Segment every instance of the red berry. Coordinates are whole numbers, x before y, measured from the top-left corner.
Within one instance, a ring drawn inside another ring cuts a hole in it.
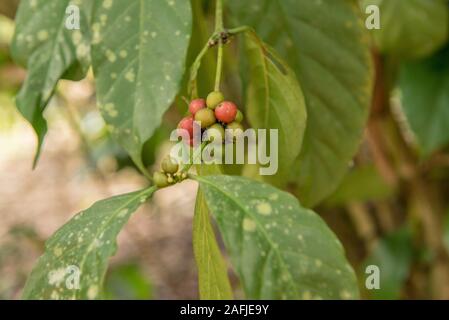
[[[178,127],[180,129],[188,130],[187,131],[191,139],[193,136],[193,132],[194,120],[193,116],[189,116],[184,118],[179,122]]]
[[[215,115],[218,120],[224,123],[230,123],[234,121],[236,117],[238,111],[237,106],[233,103],[228,101],[224,101],[216,107],[215,111]]]
[[[206,101],[203,99],[194,99],[196,100],[192,100],[189,105],[189,112],[193,115],[195,115],[197,111],[198,111],[201,109],[206,108]]]

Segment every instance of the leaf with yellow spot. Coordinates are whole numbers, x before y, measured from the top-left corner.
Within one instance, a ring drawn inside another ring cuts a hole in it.
[[[95,299],[101,296],[102,286],[109,259],[116,252],[116,237],[128,220],[131,214],[136,211],[138,207],[150,198],[156,189],[154,186],[147,189],[99,201],[88,209],[79,213],[55,233],[46,243],[45,253],[40,257],[26,283],[23,293],[23,299]]]
[[[239,276],[248,299],[356,299],[359,294],[355,274],[345,257],[344,250],[337,238],[318,215],[312,211],[301,207],[297,199],[290,194],[279,190],[270,185],[243,178],[219,175],[221,176],[201,176],[194,178],[199,182],[208,207],[215,218],[234,266]]]
[[[34,167],[39,157],[42,145],[47,129],[47,123],[43,115],[44,110],[52,96],[58,82],[62,78],[78,80],[84,76],[90,63],[89,46],[90,46],[89,27],[91,4],[91,0],[34,0],[30,1],[21,1],[16,18],[16,29],[11,48],[12,55],[16,62],[24,66],[28,69],[27,77],[16,99],[17,108],[33,127],[37,135],[38,143],[34,163]],[[71,4],[76,4],[79,9],[80,19],[79,29],[69,30],[66,26],[67,17],[66,10]]]
[[[151,1],[147,0],[131,1],[110,0],[106,1],[95,1],[92,29],[92,61],[96,82],[98,104],[105,120],[111,130],[112,136],[124,147],[141,170],[146,172],[141,159],[142,147],[160,125],[163,115],[173,102],[179,90],[185,68],[185,62],[192,29],[192,15],[189,1],[179,0],[167,0]]]

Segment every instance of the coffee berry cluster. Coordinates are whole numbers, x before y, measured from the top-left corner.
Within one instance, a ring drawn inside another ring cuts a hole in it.
[[[189,111],[190,115],[182,119],[178,124],[178,128],[186,130],[189,135],[189,144],[193,146],[193,132],[194,122],[200,123],[201,127],[201,137],[205,137],[206,141],[217,143],[218,142],[225,143],[223,142],[234,141],[237,136],[243,132],[243,127],[241,124],[243,117],[242,113],[233,102],[225,101],[224,95],[218,91],[214,91],[209,94],[206,99],[195,99],[190,102],[189,107]]]
[[[187,173],[179,171],[179,166],[177,162],[169,156],[168,156],[163,159],[161,166],[161,171],[154,172],[153,177],[153,181],[155,185],[159,188],[163,188],[181,181],[187,178]]]

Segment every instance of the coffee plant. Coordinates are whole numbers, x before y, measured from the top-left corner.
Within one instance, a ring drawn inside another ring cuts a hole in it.
[[[447,31],[435,26],[448,25],[447,1],[355,0],[219,0],[213,1],[191,0],[22,0],[18,8],[12,51],[15,61],[27,68],[27,77],[16,99],[17,108],[33,127],[38,139],[34,165],[38,163],[47,128],[44,112],[61,79],[80,81],[92,70],[95,80],[97,105],[113,139],[124,148],[149,184],[145,189],[99,201],[89,208],[78,213],[46,242],[45,251],[30,274],[23,292],[24,299],[98,299],[104,297],[103,284],[109,259],[116,252],[116,238],[132,214],[158,191],[190,179],[198,183],[193,222],[193,248],[198,271],[199,295],[201,299],[233,299],[233,290],[228,276],[227,263],[216,237],[218,232],[247,299],[359,299],[358,281],[339,240],[317,213],[312,210],[330,196],[342,182],[360,145],[368,120],[375,85],[375,63],[380,54],[391,57],[389,67],[405,59],[425,58],[439,50],[447,42]],[[444,108],[447,116],[447,72],[435,77],[430,70],[437,65],[448,70],[448,48],[426,62],[406,65],[398,77],[403,88],[406,115],[424,153],[428,154],[448,143],[447,117],[436,115]],[[277,172],[273,175],[257,174],[262,165],[211,164],[194,160],[211,145],[219,146],[217,150],[232,149],[246,128],[277,130],[278,144]],[[168,109],[175,104],[185,115],[178,123],[176,131],[183,136],[182,148],[192,151],[190,161],[182,161],[169,155],[164,156],[159,170],[151,172],[142,159],[143,145],[155,135]],[[397,18],[385,19],[386,26],[370,34],[365,25],[364,7],[369,4],[379,5],[383,15],[392,17],[394,4],[403,7]],[[418,4],[434,20],[424,27],[410,30],[407,11]],[[80,275],[78,288],[66,285],[68,266],[77,266]],[[71,12],[79,14],[79,28],[69,28]],[[431,101],[429,115],[424,114],[420,99]],[[428,79],[426,86],[412,76],[417,73]],[[228,83],[228,78],[238,78],[238,90]],[[213,22],[204,14],[205,8],[214,11]],[[436,116],[434,129],[430,129],[427,122]],[[196,130],[203,139],[198,142],[193,138]]]

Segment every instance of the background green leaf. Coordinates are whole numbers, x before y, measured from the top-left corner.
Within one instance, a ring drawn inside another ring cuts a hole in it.
[[[400,87],[402,94],[402,101],[403,109],[411,128],[415,135],[419,145],[425,156],[449,143],[449,46],[448,46],[432,57],[421,61],[413,62],[403,65],[401,69],[400,78]]]
[[[207,204],[216,220],[235,268],[240,278],[248,299],[349,299],[358,297],[358,288],[353,270],[344,257],[343,249],[339,241],[318,215],[312,211],[302,208],[296,198],[269,185],[242,178],[243,177],[215,176],[197,177],[206,199]]]
[[[108,272],[105,283],[105,295],[107,299],[114,300],[151,300],[153,297],[153,286],[151,282],[148,278],[142,271],[138,263],[129,263],[127,264],[113,267]]]
[[[23,299],[94,299],[100,296],[109,258],[116,252],[116,237],[133,212],[153,194],[156,188],[151,188],[99,201],[87,210],[81,212],[62,227],[47,241],[44,255],[40,257],[27,281],[23,294]],[[66,285],[66,280],[69,275],[66,270],[70,266],[76,266],[80,272],[80,290],[69,289]]]
[[[365,165],[356,167],[347,174],[338,188],[330,197],[326,199],[325,204],[332,206],[345,205],[349,202],[356,201],[376,201],[385,200],[391,197],[395,194],[395,188],[386,182],[379,173],[375,166],[371,165]]]
[[[403,228],[386,236],[378,242],[370,256],[368,257],[365,266],[374,265],[380,268],[380,289],[372,290],[368,291],[373,299],[399,299],[402,288],[409,273],[412,261],[413,249],[410,229]]]
[[[449,24],[449,12],[446,0],[362,0],[363,13],[367,5],[375,5],[379,7],[381,24],[380,29],[373,29],[372,31],[376,45],[381,53],[388,54],[398,58],[418,58],[423,57],[432,53],[442,46],[448,38]]]
[[[137,1],[95,1],[95,13],[92,28],[92,61],[96,78],[98,101],[102,114],[113,136],[129,153],[141,170],[145,171],[141,158],[142,145],[151,137],[160,124],[163,115],[172,103],[179,89],[185,67],[185,62],[192,26],[191,10],[189,1],[177,0],[168,0],[158,1],[141,0]]]
[[[291,174],[292,182],[297,185],[301,202],[307,206],[313,206],[335,190],[345,173],[349,162],[357,150],[368,113],[372,89],[373,70],[369,46],[369,39],[363,22],[360,18],[360,10],[355,1],[346,1],[324,0],[320,1],[300,0],[249,0],[245,1],[231,0],[227,2],[238,21],[254,27],[263,40],[274,47],[296,73],[305,96],[307,109],[307,126],[303,147]]]
[[[259,39],[255,33],[249,31],[246,35],[246,53],[250,69],[250,84],[247,90],[247,105],[248,119],[253,127],[259,129],[277,129],[279,137],[278,144],[279,151],[278,156],[278,172],[275,177],[279,184],[283,184],[290,173],[291,167],[301,149],[306,123],[307,113],[303,94],[293,71],[278,57],[276,53]]]
[[[35,165],[39,156],[42,143],[47,130],[47,124],[43,116],[43,112],[51,97],[60,78],[65,77],[72,78],[76,73],[76,78],[82,77],[85,72],[89,63],[89,3],[84,0],[80,1],[68,0],[36,0],[32,1],[21,1],[16,18],[16,29],[11,49],[14,59],[20,64],[28,68],[27,77],[16,99],[17,107],[22,114],[32,125],[38,137],[38,145],[35,160]],[[81,8],[80,30],[70,30],[65,27],[66,19],[66,8],[76,2]],[[67,72],[82,69],[77,72]]]

